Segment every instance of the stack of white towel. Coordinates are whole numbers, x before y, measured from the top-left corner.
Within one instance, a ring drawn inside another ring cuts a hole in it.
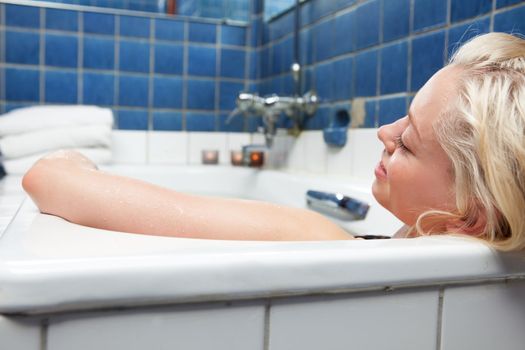
[[[112,159],[111,146],[111,131],[113,123],[113,115],[110,109],[93,106],[72,105],[66,106],[54,106],[46,105],[17,109],[0,116],[0,152],[2,156],[2,164],[8,174],[23,174],[41,157],[55,150],[62,149],[75,149],[82,153],[97,164],[109,163]]]

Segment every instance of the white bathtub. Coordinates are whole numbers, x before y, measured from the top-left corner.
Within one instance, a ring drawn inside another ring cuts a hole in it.
[[[40,214],[27,197],[15,215],[9,214],[9,224],[0,238],[0,349],[15,349],[248,349],[496,349],[522,349],[525,342],[525,259],[518,254],[500,255],[482,244],[450,237],[371,241],[307,242],[245,242],[168,238],[111,232],[74,225],[56,217]],[[267,200],[302,207],[306,189],[339,191],[372,204],[367,220],[343,225],[348,231],[358,233],[392,234],[400,224],[372,200],[368,183],[345,179],[227,167],[154,167],[115,166],[110,170],[186,191]],[[0,210],[6,210],[23,199],[15,177],[0,181]]]

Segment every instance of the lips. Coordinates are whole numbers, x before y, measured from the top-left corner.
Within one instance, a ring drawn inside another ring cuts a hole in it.
[[[386,168],[384,166],[382,161],[380,162],[379,162],[374,171],[375,175],[377,179],[386,180],[387,176]]]

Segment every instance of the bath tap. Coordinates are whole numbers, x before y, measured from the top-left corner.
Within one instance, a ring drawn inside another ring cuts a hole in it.
[[[308,207],[321,213],[347,221],[364,220],[369,210],[369,205],[366,203],[339,193],[332,193],[310,190],[308,190],[306,194],[306,200]]]
[[[275,94],[265,97],[261,97],[256,94],[241,92],[236,99],[236,103],[237,107],[231,112],[226,121],[227,125],[235,115],[246,114],[262,115],[263,121],[263,130],[267,146],[271,148],[276,131],[276,125],[280,114],[283,113],[294,121],[296,126],[300,126],[302,123],[303,114],[310,115],[314,114],[317,109],[318,99],[317,95],[313,92],[308,92],[302,96],[293,97],[283,96],[279,96]]]

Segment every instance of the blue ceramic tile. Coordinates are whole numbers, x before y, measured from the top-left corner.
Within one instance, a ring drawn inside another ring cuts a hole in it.
[[[55,9],[46,9],[45,19],[46,23],[46,28],[49,29],[69,31],[78,31],[78,11],[74,11]]]
[[[184,41],[184,22],[175,20],[159,19],[155,19],[155,38],[157,39],[173,41]]]
[[[216,127],[216,121],[215,114],[206,113],[198,112],[187,112],[186,115],[186,131],[204,132],[215,131]]]
[[[337,9],[343,9],[349,7],[353,5],[358,1],[356,0],[337,0],[336,3]]]
[[[408,45],[406,41],[403,42],[384,47],[381,51],[381,73],[380,77],[381,81],[380,88],[381,94],[387,94],[407,91],[407,76],[408,54]]]
[[[182,108],[182,99],[183,83],[181,78],[177,77],[155,77],[153,84],[154,93],[153,91],[153,103],[154,107],[159,108]]]
[[[246,28],[244,27],[235,26],[223,25],[221,29],[221,43],[224,44],[229,45],[244,46],[246,42]]]
[[[334,62],[334,76],[333,76],[335,88],[334,94],[335,100],[344,100],[352,98],[353,67],[353,57],[347,57]]]
[[[447,1],[439,0],[415,0],[414,7],[414,16],[413,25],[414,31],[417,31],[432,27],[438,26],[446,23]]]
[[[406,97],[401,97],[399,98],[383,99],[379,101],[379,126],[391,123],[405,116],[407,112],[406,103]]]
[[[247,120],[248,127],[247,128],[247,132],[258,132],[259,130],[263,125],[262,117],[260,116],[249,116]]]
[[[118,110],[118,129],[125,130],[148,130],[148,112],[145,110]]]
[[[251,27],[251,39],[250,37],[251,45],[252,47],[256,47],[261,44],[263,23],[261,18],[257,18],[257,19],[252,20]]]
[[[444,63],[443,53],[445,48],[444,44],[445,40],[445,34],[443,30],[439,32],[419,37],[414,39],[412,45],[411,91],[416,91],[423,86],[426,81],[438,70],[443,67]]]
[[[221,62],[220,66],[221,72],[221,76],[224,77],[238,78],[243,79],[245,76],[245,58],[246,54],[244,50],[230,49],[221,49]]]
[[[354,96],[358,97],[363,96],[376,96],[376,90],[378,55],[378,50],[370,50],[357,55],[354,62],[355,66],[355,75]]]
[[[300,52],[299,56],[300,62],[303,66],[306,65],[310,65],[313,61],[313,54],[312,45],[313,47],[311,29],[303,29],[300,33]]]
[[[234,118],[228,120],[229,114],[230,113],[223,113],[219,115],[219,126],[218,131],[227,132],[242,132],[244,131],[244,127],[245,121],[244,116],[240,115],[237,115],[233,117]]]
[[[365,103],[365,121],[363,125],[360,126],[363,128],[373,128],[377,127],[376,119],[377,121],[376,109],[377,101],[375,100],[367,100]]]
[[[110,14],[92,13],[87,12],[83,14],[83,26],[84,32],[88,33],[105,34],[110,35],[114,35],[115,31],[115,16]]]
[[[187,85],[187,108],[191,109],[208,110],[213,110],[215,107],[215,80],[188,80]]]
[[[214,43],[216,42],[216,25],[207,23],[189,22],[189,41],[193,42]]]
[[[455,51],[464,43],[470,39],[480,34],[487,33],[490,31],[490,17],[488,16],[480,20],[453,27],[449,29],[448,40],[448,58],[450,58]]]
[[[259,52],[255,51],[251,51],[250,53],[249,66],[249,77],[247,77],[251,80],[255,80],[260,78],[259,73],[260,56]]]
[[[334,53],[335,55],[339,55],[351,52],[353,52],[355,47],[355,12],[351,11],[335,18],[335,29],[334,34],[335,38]]]
[[[325,63],[317,66],[315,72],[315,82],[316,90],[321,102],[330,101],[334,99],[334,65],[331,63]]]
[[[292,76],[291,73],[289,73],[281,77],[282,81],[282,94],[285,95],[293,95],[295,92],[295,84]]]
[[[312,15],[313,19],[318,19],[332,12],[336,9],[337,1],[338,0],[323,0],[321,1],[313,1]]]
[[[270,47],[271,49],[271,63],[269,73],[268,75],[272,76],[275,75],[280,74],[284,71],[283,61],[284,47],[282,42],[278,42],[280,43],[274,44]]]
[[[515,33],[525,34],[525,20],[524,22],[525,14],[525,6],[521,6],[510,10],[496,14],[494,18],[494,31],[502,32]]]
[[[237,97],[240,92],[244,91],[244,84],[242,83],[231,82],[221,81],[220,83],[220,87],[219,106],[221,110],[225,110],[229,111],[233,110],[236,106],[235,102]]]
[[[388,41],[407,36],[409,32],[410,4],[410,0],[383,0],[383,41]]]
[[[39,34],[35,33],[18,32],[10,31],[5,31],[5,46],[6,44],[5,56],[6,62],[24,64],[39,64],[39,54],[40,50],[39,39]]]
[[[156,73],[173,74],[182,74],[183,70],[183,45],[177,44],[167,44],[155,43],[155,65],[154,69]]]
[[[281,17],[279,17],[272,21],[268,24],[269,30],[269,41],[273,41],[282,37],[292,32],[294,23],[293,21],[294,17],[293,16],[293,11]]]
[[[168,131],[178,131],[182,130],[182,114],[179,112],[171,112],[155,111],[153,114],[153,130]]]
[[[189,75],[202,76],[214,77],[216,74],[216,49],[207,47],[197,46],[189,46],[189,62],[188,73]]]
[[[45,64],[49,66],[72,67],[78,67],[78,38],[75,36],[69,36],[46,34],[45,37]]]
[[[110,105],[110,106],[114,104],[114,74],[84,73],[83,76],[83,104],[104,105]]]
[[[29,69],[7,68],[5,70],[5,85],[6,89],[5,94],[6,101],[39,101],[40,97],[39,90],[40,75],[38,70]]]
[[[253,14],[262,14],[264,9],[264,0],[252,0],[252,4]]]
[[[150,46],[148,42],[144,41],[134,41],[120,40],[119,67],[121,71],[141,72],[145,73],[149,72],[149,68]]]
[[[373,0],[357,8],[355,17],[356,19],[356,26],[355,41],[356,49],[359,49],[371,46],[379,43],[379,35],[380,5],[379,0]]]
[[[273,94],[277,94],[282,95],[283,93],[283,81],[281,77],[280,76],[276,76],[269,80],[269,93]]]
[[[85,68],[102,69],[112,70],[114,67],[114,58],[115,44],[113,38],[105,38],[85,36],[84,38],[83,61],[83,65]]]
[[[6,26],[14,26],[36,28],[40,28],[40,8],[36,7],[5,4],[5,22]]]
[[[150,20],[149,18],[130,16],[120,16],[120,30],[119,34],[122,36],[137,37],[148,38],[150,34]]]
[[[47,71],[45,73],[45,101],[51,103],[68,103],[73,104],[77,103],[77,72]]]
[[[325,60],[329,58],[333,55],[334,26],[334,20],[327,20],[315,26],[313,30],[314,35],[315,39],[314,38],[315,45],[314,54],[317,62]]]
[[[469,18],[484,14],[490,11],[492,7],[492,0],[451,0],[451,21],[454,22],[460,21]]]
[[[496,0],[497,5],[497,8],[500,8],[514,4],[516,4],[521,2],[524,0]]]
[[[312,82],[313,68],[309,67],[303,69],[302,80],[302,89],[301,94],[303,94],[313,89]]]
[[[292,37],[288,37],[287,39],[283,40],[282,44],[283,46],[283,62],[282,60],[283,68],[283,72],[290,72],[292,64],[293,64],[294,60],[294,42]]]
[[[265,47],[261,52],[261,68],[260,66],[261,72],[261,77],[264,78],[268,76],[270,72],[270,49],[269,47]]]
[[[4,107],[4,113],[17,109],[22,108],[38,105],[38,103],[6,103]]]
[[[312,5],[313,1],[306,1],[301,4],[300,9],[300,26],[303,27],[312,23],[314,19],[313,16],[313,7]]]
[[[318,108],[315,114],[306,118],[304,122],[304,129],[309,130],[321,130],[327,127],[329,123],[330,117],[332,113],[332,106],[322,105],[318,107]]]
[[[119,100],[118,102],[120,106],[125,106],[148,107],[148,77],[143,77],[120,75],[119,80]]]

